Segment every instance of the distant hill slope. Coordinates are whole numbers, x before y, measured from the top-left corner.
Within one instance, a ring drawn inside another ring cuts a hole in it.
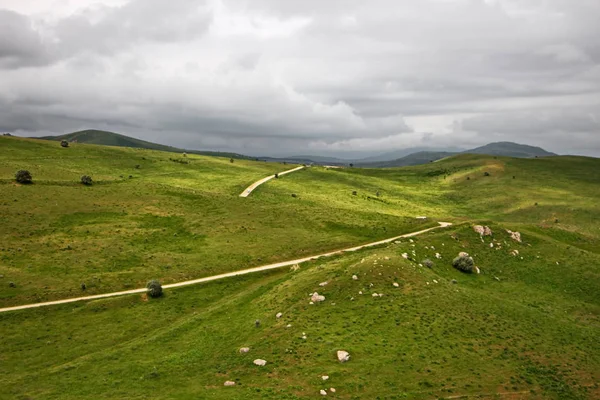
[[[250,157],[235,153],[206,151],[190,150],[182,149],[170,146],[154,143],[112,132],[99,130],[84,130],[57,136],[51,136],[39,137],[35,139],[59,141],[65,140],[72,142],[101,145],[123,147],[140,148],[171,152],[185,152],[193,154],[227,157],[250,159]]]
[[[528,158],[552,156],[556,156],[557,154],[547,151],[539,147],[532,146],[514,143],[512,142],[495,142],[473,149],[465,151],[465,153],[483,154],[500,156],[504,156],[520,158]]]
[[[424,164],[457,154],[482,154],[496,156],[502,156],[520,158],[529,158],[553,156],[558,154],[549,152],[539,147],[519,144],[511,142],[498,142],[461,152],[442,152],[423,151],[411,154],[404,157],[389,161],[365,163],[357,163],[357,166],[375,168],[410,166]]]

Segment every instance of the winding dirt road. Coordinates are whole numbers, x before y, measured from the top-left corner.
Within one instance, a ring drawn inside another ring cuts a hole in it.
[[[274,178],[275,178],[275,175],[271,175],[256,182],[251,185],[242,192],[239,196],[242,197],[248,197],[257,187]],[[276,175],[280,176],[294,172],[302,169],[306,167],[302,166],[301,166],[296,168],[282,172],[281,172]]]
[[[447,227],[452,223],[439,222],[439,226],[386,239],[350,248],[343,249],[308,257],[266,265],[222,274],[176,283],[163,285],[163,289],[168,289],[175,288],[203,283],[226,278],[275,269],[302,263],[309,261],[341,254],[347,252],[353,252],[358,250],[392,242],[399,239],[416,236],[435,229]],[[86,301],[132,294],[144,293],[148,290],[145,288],[101,294],[89,296],[52,301],[10,307],[0,308],[0,313],[48,306],[64,304],[81,301]]]

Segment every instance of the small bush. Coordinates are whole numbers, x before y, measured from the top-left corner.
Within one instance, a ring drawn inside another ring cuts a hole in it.
[[[357,191],[353,191],[352,194],[352,195],[356,196],[357,195]]]
[[[155,280],[151,280],[147,285],[147,293],[150,297],[155,298],[162,296],[163,292],[162,287],[159,281]]]
[[[60,142],[61,147],[65,148],[69,147],[69,142],[65,140],[62,140],[61,143]]]
[[[466,179],[469,180],[470,180],[470,177],[468,175]]]
[[[452,263],[453,267],[463,272],[471,273],[473,271],[474,267],[474,261],[472,257],[466,256],[459,256],[454,259]]]
[[[87,175],[83,175],[81,178],[81,183],[88,186],[92,185],[93,182],[91,177]]]
[[[232,158],[231,157],[229,161],[231,162],[229,163],[234,163],[234,159]],[[258,161],[258,159],[255,160]]]
[[[434,265],[434,264],[430,259],[426,259],[422,261],[422,264],[428,268],[432,268]]]
[[[20,170],[15,174],[15,178],[18,183],[24,184],[28,184],[32,182],[32,177],[30,172],[26,170]]]
[[[279,178],[279,174],[277,172],[274,176],[275,178]]]
[[[484,176],[489,177],[490,175],[490,173],[486,171],[485,173],[484,171]]]
[[[298,196],[294,193],[290,195],[294,198],[295,198]]]

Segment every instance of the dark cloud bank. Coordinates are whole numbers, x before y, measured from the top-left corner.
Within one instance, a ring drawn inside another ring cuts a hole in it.
[[[38,0],[31,8],[0,7],[0,130],[33,136],[63,133],[85,128],[105,129],[180,147],[227,150],[263,155],[379,153],[402,147],[445,146],[471,147],[494,141],[513,141],[540,146],[555,152],[600,156],[600,11],[600,2],[593,0],[502,1],[464,0],[285,1],[271,0],[238,1],[132,0],[117,5],[96,3],[77,9],[46,13],[45,0]]]

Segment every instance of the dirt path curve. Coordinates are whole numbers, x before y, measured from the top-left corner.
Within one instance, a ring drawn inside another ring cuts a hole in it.
[[[198,284],[226,278],[275,269],[302,263],[309,261],[341,254],[347,252],[353,252],[358,250],[392,242],[399,239],[416,236],[435,229],[447,227],[452,223],[439,222],[439,226],[434,227],[415,232],[410,233],[350,248],[343,249],[308,257],[261,266],[217,275],[176,283],[163,285],[163,289],[168,289]],[[86,301],[125,295],[143,293],[147,292],[147,288],[141,288],[124,291],[101,294],[89,296],[23,305],[4,308],[0,308],[0,313],[54,305],[64,304],[81,301]]]
[[[242,197],[248,197],[257,187],[270,180],[276,177],[275,176],[275,175],[271,175],[256,182],[251,185],[242,192],[239,196]],[[302,169],[306,167],[302,166],[301,166],[296,168],[282,172],[278,173],[277,175],[280,176],[294,172]]]

